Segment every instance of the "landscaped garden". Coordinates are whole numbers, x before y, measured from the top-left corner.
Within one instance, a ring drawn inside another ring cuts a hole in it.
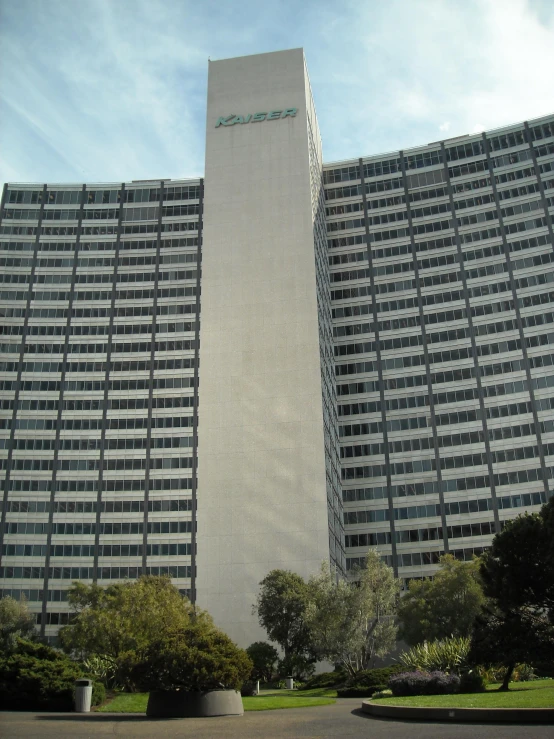
[[[342,698],[369,699],[368,709],[384,712],[383,706],[435,708],[554,708],[554,498],[538,514],[521,516],[506,524],[482,557],[460,562],[451,554],[443,555],[432,578],[411,581],[406,593],[400,598],[401,583],[376,550],[369,550],[363,568],[352,571],[350,579],[338,579],[328,564],[307,580],[292,571],[273,570],[262,580],[255,608],[272,644],[258,640],[243,650],[215,626],[211,617],[184,597],[168,578],[149,576],[104,587],[74,583],[67,593],[72,615],[58,636],[62,651],[40,641],[26,603],[7,596],[0,599],[0,710],[73,710],[76,680],[89,679],[93,684],[91,702],[100,712],[141,713],[157,717],[236,715],[252,711],[328,705]],[[410,646],[389,665],[379,668],[371,667],[392,651],[399,637]],[[314,675],[317,661],[335,664],[335,671]]]
[[[554,708],[554,680],[550,679],[538,680],[527,682],[518,682],[510,683],[510,692],[498,692],[499,684],[490,684],[484,693],[466,693],[443,695],[426,695],[378,698],[371,702],[381,705],[407,706],[414,707],[459,708]]]

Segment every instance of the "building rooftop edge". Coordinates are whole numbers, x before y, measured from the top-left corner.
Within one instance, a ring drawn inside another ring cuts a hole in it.
[[[358,163],[360,159],[365,160],[381,159],[385,157],[398,155],[401,150],[404,154],[420,151],[438,146],[442,143],[471,140],[480,136],[484,133],[488,135],[512,130],[522,126],[526,123],[535,123],[548,120],[554,117],[554,113],[518,122],[497,128],[485,130],[474,134],[465,134],[437,141],[424,145],[374,154],[323,163],[323,168],[333,168],[338,166]],[[36,182],[6,182],[5,186],[32,187],[46,184],[50,187],[78,187],[85,183],[88,187],[111,187],[120,185],[133,186],[167,184],[186,184],[199,183],[203,176],[189,178],[167,179],[144,179],[114,182],[50,182],[46,183]]]

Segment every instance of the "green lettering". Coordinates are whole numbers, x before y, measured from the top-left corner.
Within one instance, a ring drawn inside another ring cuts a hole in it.
[[[265,112],[261,113],[257,113],[252,116],[252,122],[257,122],[265,120],[266,116]]]
[[[229,122],[234,118],[234,113],[233,115],[225,117],[219,117],[215,127],[219,127],[221,125],[226,126],[231,125],[233,124]]]
[[[248,123],[250,120],[252,116],[252,114],[248,114],[248,115],[244,117],[244,123]]]
[[[298,108],[290,108],[292,109],[287,109],[282,112],[281,118],[284,118],[288,116],[293,117],[295,117],[297,113]]]
[[[267,116],[267,120],[273,120],[277,119],[281,117],[281,111],[271,111]]]

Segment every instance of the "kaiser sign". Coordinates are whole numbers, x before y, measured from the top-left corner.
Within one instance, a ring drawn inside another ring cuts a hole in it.
[[[297,113],[298,108],[291,108],[280,111],[261,112],[253,114],[241,115],[237,115],[233,114],[228,116],[220,117],[218,119],[215,127],[226,126],[232,126],[236,124],[243,124],[251,122],[258,122],[274,120],[290,117],[295,117]]]

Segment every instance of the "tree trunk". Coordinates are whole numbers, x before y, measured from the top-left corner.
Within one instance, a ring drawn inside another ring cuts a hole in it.
[[[515,667],[514,663],[509,664],[503,680],[502,684],[498,690],[500,692],[504,692],[509,691],[509,683],[513,672]]]

